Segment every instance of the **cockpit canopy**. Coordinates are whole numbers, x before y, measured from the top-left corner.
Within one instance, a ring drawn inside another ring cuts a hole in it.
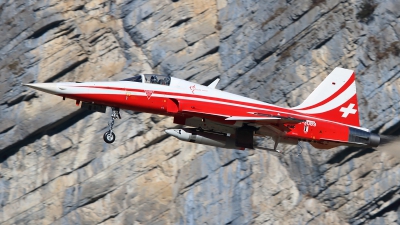
[[[121,81],[125,81],[140,82],[141,84],[142,80],[142,75],[138,74],[140,75],[136,75],[132,77],[121,80]]]
[[[123,81],[127,81],[143,83],[148,83],[164,85],[170,86],[171,77],[167,75],[149,74],[139,74],[132,77],[121,80]]]

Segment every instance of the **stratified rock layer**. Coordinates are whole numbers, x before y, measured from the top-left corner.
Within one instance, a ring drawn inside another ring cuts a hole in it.
[[[275,1],[180,0],[112,0],[36,1],[14,0],[0,3],[0,164],[0,224],[280,224],[400,224],[400,163],[399,142],[376,150],[345,148],[319,151],[303,143],[303,155],[279,155],[259,150],[236,151],[181,142],[164,134],[164,129],[176,127],[170,118],[128,111],[123,113],[115,129],[117,140],[111,146],[102,141],[109,115],[81,111],[72,101],[26,88],[20,83],[39,82],[119,80],[141,72],[165,73],[176,77],[204,84],[217,77],[222,78],[218,88],[267,102],[289,107],[297,105],[337,66],[356,70],[361,124],[377,132],[399,135],[400,89],[400,1],[279,0]],[[261,145],[270,143],[260,139]],[[371,7],[365,12],[367,2]]]

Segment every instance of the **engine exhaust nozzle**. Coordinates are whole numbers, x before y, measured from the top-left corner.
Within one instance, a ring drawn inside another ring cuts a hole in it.
[[[369,139],[369,145],[372,147],[378,147],[380,143],[380,139],[381,139],[379,135],[377,134],[371,133]]]

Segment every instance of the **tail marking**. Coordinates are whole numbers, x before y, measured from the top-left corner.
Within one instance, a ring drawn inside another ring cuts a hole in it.
[[[306,114],[314,115],[313,116],[354,126],[359,126],[359,120],[356,87],[354,71],[341,68],[335,68],[309,96],[303,103],[296,107],[292,108],[297,111]]]

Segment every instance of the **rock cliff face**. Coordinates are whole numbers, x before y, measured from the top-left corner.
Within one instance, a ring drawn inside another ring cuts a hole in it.
[[[26,88],[21,83],[38,82],[119,80],[140,72],[163,73],[204,84],[219,76],[222,80],[217,88],[286,107],[296,106],[337,66],[355,69],[357,78],[361,125],[380,133],[399,135],[400,93],[400,2],[396,0],[379,1],[313,0],[104,0],[30,0],[5,1],[0,4],[0,224],[289,224],[400,224],[400,171],[399,142],[378,150],[342,148],[321,152],[303,143],[303,155],[279,155],[259,150],[236,151],[181,142],[165,134],[163,130],[175,126],[170,118],[128,111],[124,112],[115,129],[117,140],[111,146],[102,141],[110,114],[83,112],[73,102]]]

